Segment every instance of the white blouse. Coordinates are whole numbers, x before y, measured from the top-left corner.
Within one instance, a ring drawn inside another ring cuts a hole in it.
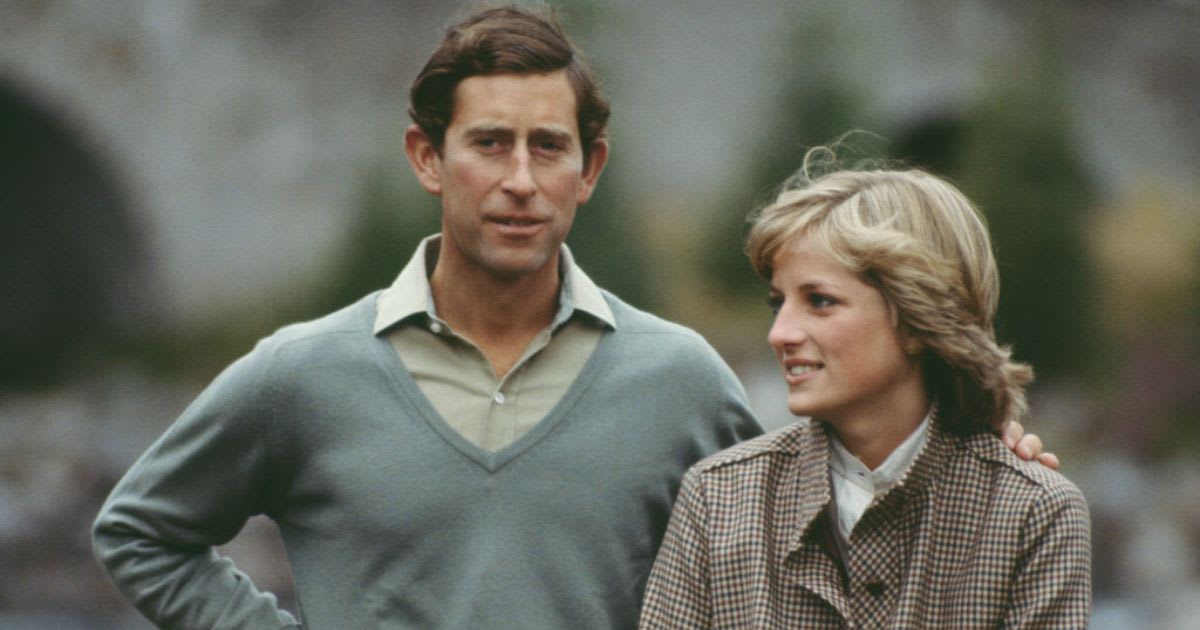
[[[830,441],[830,457],[829,462],[832,490],[838,518],[838,528],[843,540],[848,541],[855,525],[872,502],[881,498],[904,478],[926,442],[928,429],[936,407],[931,407],[921,424],[874,470],[869,469],[843,445],[835,434]]]

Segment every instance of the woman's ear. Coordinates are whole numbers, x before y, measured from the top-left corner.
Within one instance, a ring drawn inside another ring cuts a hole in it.
[[[888,309],[892,324],[900,338],[902,348],[906,355],[912,358],[916,358],[924,352],[925,348],[925,344],[913,332],[910,327],[901,320],[899,309],[895,305],[880,288],[879,290],[884,294],[884,298]],[[877,280],[872,280],[878,288],[881,283]]]
[[[896,326],[900,339],[902,349],[907,356],[914,359],[918,358],[926,351],[926,345],[918,335],[907,325],[902,322],[897,322]],[[898,314],[894,316],[898,321]]]

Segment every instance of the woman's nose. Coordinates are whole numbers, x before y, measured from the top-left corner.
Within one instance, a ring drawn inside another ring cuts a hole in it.
[[[779,349],[789,346],[801,345],[807,337],[802,325],[802,322],[785,308],[781,308],[777,314],[768,334],[768,342],[772,347]]]

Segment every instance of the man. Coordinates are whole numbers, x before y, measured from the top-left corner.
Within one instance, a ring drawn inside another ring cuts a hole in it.
[[[278,524],[288,553],[306,628],[634,628],[645,582],[683,471],[701,457],[760,432],[735,376],[698,334],[630,307],[590,282],[563,244],[578,205],[587,201],[608,158],[607,104],[555,20],[520,10],[494,8],[453,26],[414,83],[405,148],[420,184],[442,200],[442,232],[424,241],[392,287],[321,319],[281,329],[220,375],[131,469],[115,489],[96,520],[95,553],[141,612],[164,628],[285,627],[297,622],[211,548],[233,538],[250,515],[266,514]]]

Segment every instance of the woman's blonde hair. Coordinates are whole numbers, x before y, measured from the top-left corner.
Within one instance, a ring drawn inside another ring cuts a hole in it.
[[[994,322],[999,293],[998,272],[984,218],[967,198],[947,181],[920,170],[838,170],[812,179],[808,175],[832,154],[828,148],[811,149],[799,174],[788,182],[774,201],[754,214],[746,250],[756,271],[769,281],[775,255],[799,234],[811,235],[837,260],[881,290],[898,329],[914,351],[923,351],[926,386],[939,406],[938,419],[942,427],[959,435],[998,430],[1005,421],[1019,419],[1027,410],[1024,387],[1034,379],[1031,366],[1011,361],[1011,351],[995,341]]]

